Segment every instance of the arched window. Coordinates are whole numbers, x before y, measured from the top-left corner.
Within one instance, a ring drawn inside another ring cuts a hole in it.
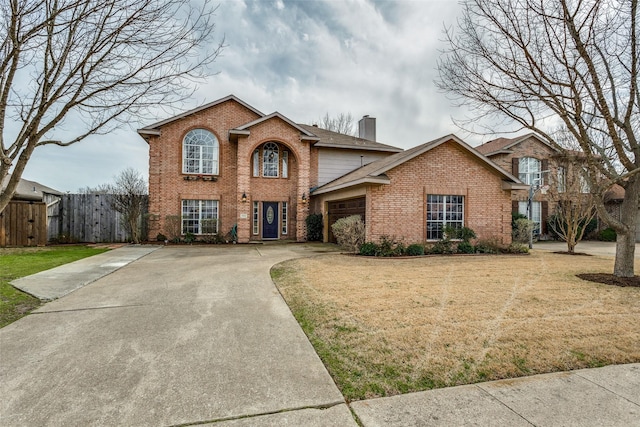
[[[279,177],[279,149],[277,144],[272,142],[264,143],[263,150],[263,177]]]
[[[519,179],[524,183],[528,185],[541,186],[543,185],[542,179],[541,161],[535,158],[529,157],[519,158],[518,172],[519,174]]]
[[[217,139],[214,134],[207,130],[203,129],[194,129],[185,136],[183,143],[183,173],[190,174],[209,174],[218,175],[219,144]]]

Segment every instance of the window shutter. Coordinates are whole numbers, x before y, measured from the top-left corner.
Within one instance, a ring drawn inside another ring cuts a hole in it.
[[[547,234],[548,230],[547,229],[548,207],[548,202],[546,201],[542,201],[541,204],[541,233],[543,234]]]
[[[512,175],[514,175],[517,179],[519,175],[519,158],[514,158],[516,157],[512,158]]]
[[[548,159],[542,159],[541,162],[541,172],[548,171],[549,169]],[[541,178],[543,179],[539,182],[541,186],[546,184],[546,180],[544,174],[545,173],[541,173]]]
[[[512,203],[512,213],[518,213],[519,211],[519,202],[517,200],[513,200]]]

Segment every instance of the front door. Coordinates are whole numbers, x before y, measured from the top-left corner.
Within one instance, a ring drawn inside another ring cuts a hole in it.
[[[262,225],[263,236],[262,234],[263,239],[278,239],[278,202],[263,202],[263,227]]]

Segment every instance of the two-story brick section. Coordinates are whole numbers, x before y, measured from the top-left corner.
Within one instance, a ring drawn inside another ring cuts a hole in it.
[[[305,219],[311,213],[323,213],[326,242],[331,239],[330,225],[339,218],[351,214],[360,214],[365,221],[368,241],[386,234],[409,243],[438,240],[445,225],[471,227],[481,238],[496,238],[504,243],[511,242],[511,190],[527,188],[514,176],[453,135],[447,136],[407,150],[375,142],[375,119],[367,116],[360,121],[360,137],[340,134],[313,126],[298,124],[277,112],[266,115],[232,95],[138,130],[137,131],[149,143],[149,190],[150,236],[171,234],[169,229],[177,222],[180,235],[191,233],[196,236],[217,233],[227,234],[232,228],[237,229],[238,242],[284,239],[298,241],[306,240]]]

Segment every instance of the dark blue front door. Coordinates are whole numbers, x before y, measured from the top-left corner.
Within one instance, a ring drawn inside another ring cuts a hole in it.
[[[278,202],[263,202],[263,227],[262,227],[264,239],[278,239]]]

